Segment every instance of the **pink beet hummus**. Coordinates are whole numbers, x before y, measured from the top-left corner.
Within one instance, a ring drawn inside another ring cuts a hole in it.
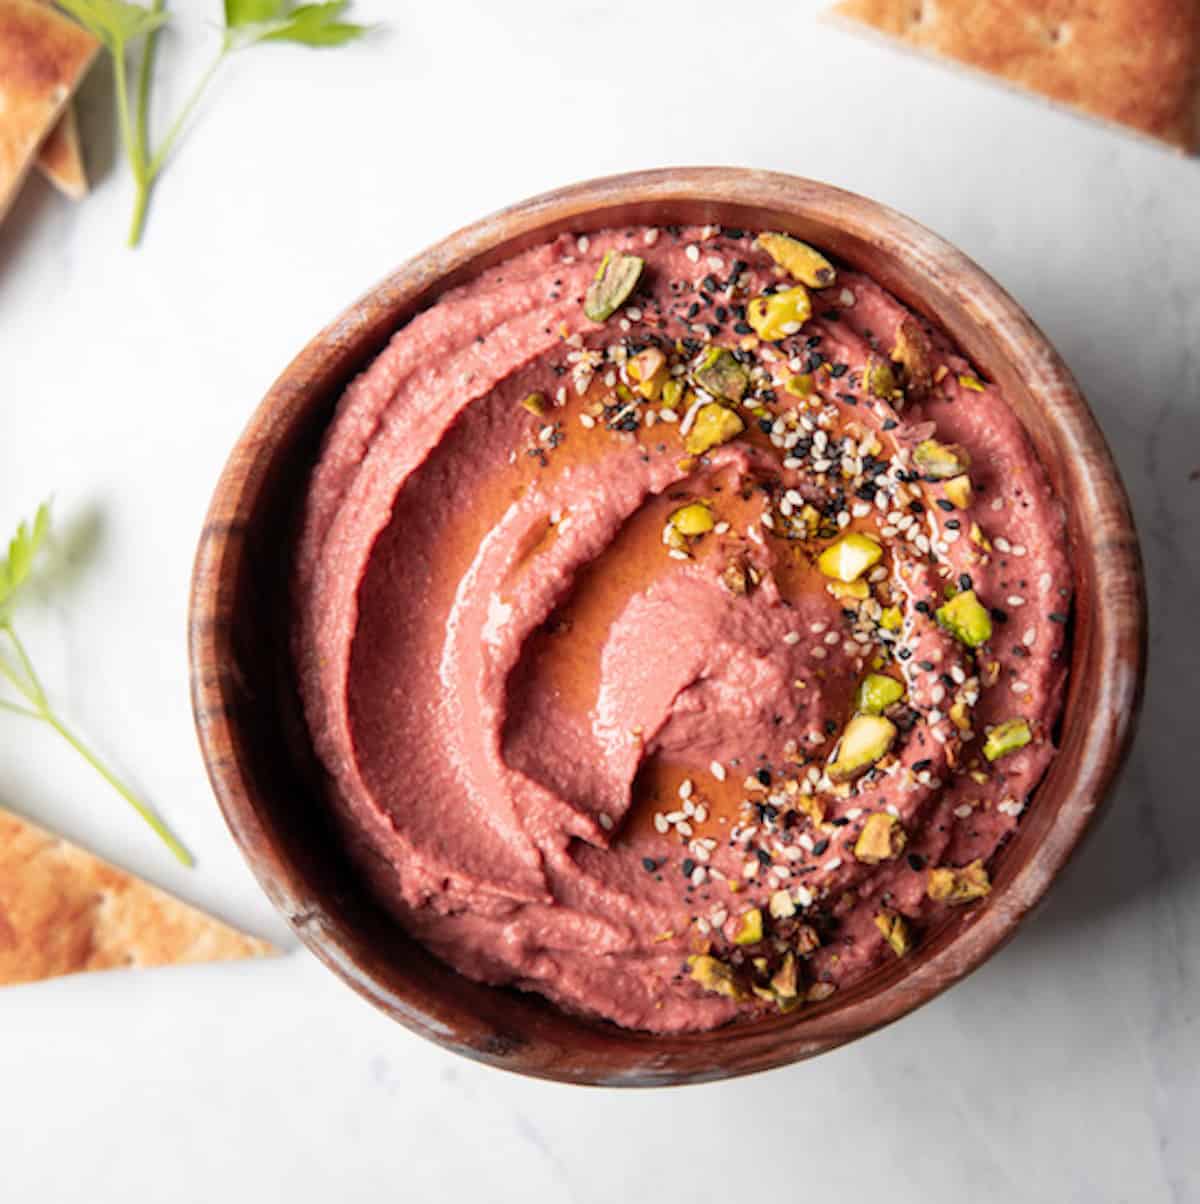
[[[631,228],[558,239],[525,252],[448,293],[402,328],[342,398],[311,479],[295,563],[293,645],[307,722],[328,779],[328,800],[357,866],[400,925],[468,977],[542,993],[561,1007],[661,1033],[709,1028],[741,1017],[811,1006],[886,961],[910,955],[951,907],[970,906],[990,889],[989,868],[1054,754],[1052,732],[1062,702],[1071,589],[1062,510],[1006,399],[950,342],[868,277],[839,266],[802,283],[815,261],[726,228]],[[603,322],[587,318],[584,297],[611,286],[615,264],[637,279]]]

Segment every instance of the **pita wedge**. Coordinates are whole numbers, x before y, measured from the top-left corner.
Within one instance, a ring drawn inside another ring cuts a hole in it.
[[[271,945],[241,933],[4,809],[0,809],[0,985],[30,982],[72,973],[129,966],[146,967],[258,957],[275,952]]]
[[[87,193],[89,187],[82,152],[77,119],[74,106],[69,103],[60,118],[41,147],[37,161],[38,168],[58,189],[73,200],[81,200]],[[39,0],[44,5],[50,5],[52,0]]]
[[[1186,151],[1200,151],[1200,0],[844,0],[832,9],[833,15],[859,22],[917,48],[952,59],[1094,116],[1123,124]]]
[[[98,41],[75,23],[35,0],[0,0],[0,218],[4,215],[16,195],[44,140],[53,128],[100,47]]]

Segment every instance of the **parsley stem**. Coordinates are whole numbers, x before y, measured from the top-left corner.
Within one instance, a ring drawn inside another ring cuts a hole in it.
[[[150,161],[148,170],[151,180],[155,178],[165,164],[196,106],[214,75],[225,59],[228,49],[224,45],[203,73],[170,128],[163,142]]]
[[[187,867],[193,864],[192,857],[155,812],[135,795],[82,741],[71,732],[52,709],[22,644],[11,623],[5,620],[0,627],[15,647],[26,674],[25,679],[0,651],[0,673],[31,705],[26,707],[0,698],[0,709],[45,722],[59,734],[112,788],[133,807],[179,861]]]
[[[65,726],[55,713],[47,707],[42,710],[41,717],[124,799],[128,802],[156,834],[181,864],[189,867],[195,864],[190,854],[171,832],[159,816],[116,777],[100,759]]]
[[[136,127],[135,131],[139,157],[143,163],[147,162],[149,142],[148,132],[149,112],[149,96],[152,79],[158,32],[158,28],[153,28],[146,36],[138,73],[136,109]],[[162,13],[165,7],[165,0],[152,0],[150,11],[155,15]]]
[[[46,702],[45,692],[21,641],[15,630],[10,623],[5,623],[4,630],[16,649],[29,683],[32,688],[31,701],[40,706],[44,706]]]

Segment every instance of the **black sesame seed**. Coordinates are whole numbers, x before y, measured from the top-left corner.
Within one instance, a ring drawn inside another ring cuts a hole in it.
[[[643,868],[648,872],[653,873],[657,868],[657,863],[655,859],[650,857],[646,857],[642,859]]]
[[[682,863],[681,867],[682,873],[684,877],[690,878],[696,867],[694,860],[690,858],[685,858]]]
[[[958,531],[961,527],[961,522],[957,518],[954,518],[946,520],[945,525],[948,529]]]
[[[907,861],[910,868],[915,872],[921,872],[925,867],[925,860],[920,854],[914,853],[910,853],[907,857]]]
[[[932,760],[927,758],[913,762],[912,769],[915,772],[922,772],[932,768]]]
[[[849,365],[844,363],[834,363],[830,370],[831,377],[839,378],[845,375],[849,370]]]
[[[767,786],[771,786],[772,777],[770,771],[765,768],[761,768],[756,771],[756,777],[760,784]]]
[[[1050,612],[1048,616],[1050,621],[1059,624],[1067,624],[1069,617],[1067,614],[1060,612]]]
[[[773,419],[765,417],[758,420],[758,424],[761,431],[765,434],[770,434],[773,428]]]
[[[902,647],[897,650],[896,654],[899,659],[903,661],[906,661],[912,657],[912,650]]]
[[[973,580],[969,573],[964,572],[959,576],[958,580],[960,588],[964,591],[970,591],[973,587]]]
[[[813,844],[813,854],[817,856],[821,855],[828,850],[829,840],[825,838]]]
[[[1004,610],[998,607],[990,607],[989,613],[992,619],[998,623],[1002,624],[1007,623],[1009,616]]]
[[[917,662],[919,668],[927,672],[932,672],[935,667],[933,662],[924,659]]]
[[[845,817],[836,817],[829,822],[836,827],[843,827],[848,825],[851,821]]]
[[[767,866],[771,864],[772,859],[769,852],[761,848],[755,849],[755,855],[760,865]]]
[[[733,328],[736,333],[743,335],[748,335],[753,333],[753,329],[749,324],[740,320],[734,323]]]
[[[945,512],[952,512],[954,508],[953,504],[945,498],[938,498],[936,501],[936,505]]]
[[[899,425],[897,420],[889,418],[883,422],[882,427],[883,431],[889,431],[894,429]]]
[[[928,616],[932,613],[932,610],[929,603],[923,600],[919,600],[914,604],[917,611]]]

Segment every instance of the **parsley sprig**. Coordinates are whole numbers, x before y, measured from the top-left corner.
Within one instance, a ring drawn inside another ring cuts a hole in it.
[[[32,523],[21,522],[8,545],[7,554],[0,558],[0,677],[22,701],[0,697],[0,710],[43,722],[55,731],[114,789],[134,808],[180,862],[191,866],[192,857],[156,813],[130,790],[66,725],[52,706],[13,623],[13,607],[22,587],[30,577],[36,559],[50,530],[50,509],[44,502],[38,509]]]
[[[128,238],[131,248],[139,243],[145,224],[148,204],[154,185],[175,149],[209,83],[230,54],[264,42],[291,42],[313,47],[338,47],[365,34],[365,27],[342,20],[349,0],[294,6],[293,0],[224,0],[224,23],[218,53],[194,86],[157,149],[150,148],[149,117],[157,34],[170,18],[163,0],[142,4],[124,0],[58,0],[62,7],[103,43],[113,61],[115,100],[121,141],[135,181],[135,201]],[[131,94],[127,52],[138,42],[143,42],[136,78],[136,90]]]

